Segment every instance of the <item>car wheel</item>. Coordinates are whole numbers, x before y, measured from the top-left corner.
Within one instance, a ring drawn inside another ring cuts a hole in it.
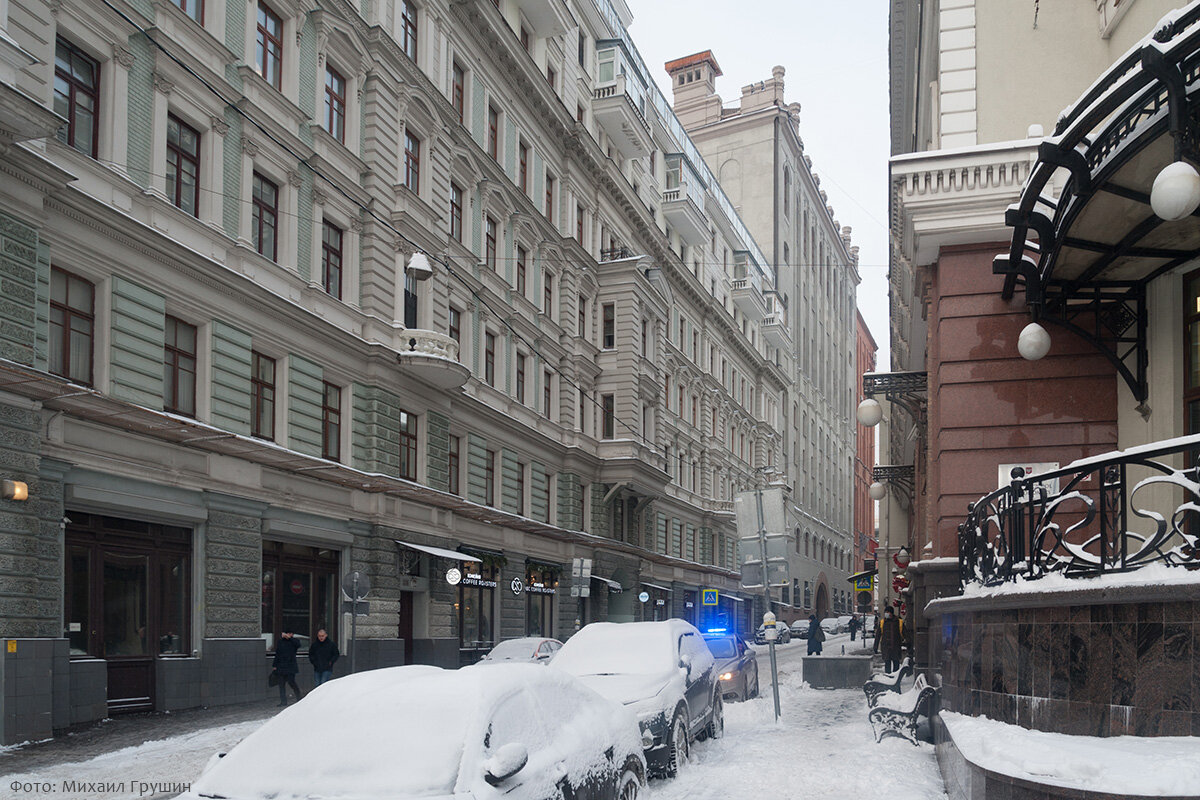
[[[690,743],[688,739],[687,726],[683,714],[681,713],[676,715],[672,724],[668,746],[668,752],[667,777],[677,777],[680,767],[688,761],[690,754]]]
[[[718,692],[714,697],[712,713],[707,729],[708,739],[713,740],[722,738],[724,731],[723,700],[721,695]]]
[[[627,767],[622,774],[618,782],[618,788],[616,796],[617,800],[637,800],[640,794],[641,782],[637,772],[633,769]]]
[[[754,677],[754,687],[752,692],[747,696],[750,698],[758,698],[760,691],[759,677],[756,669]]]

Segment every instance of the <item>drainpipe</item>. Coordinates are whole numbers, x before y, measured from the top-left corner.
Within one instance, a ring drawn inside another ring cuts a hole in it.
[[[779,193],[778,189],[779,173],[778,169],[779,157],[779,133],[780,117],[778,111],[774,116],[773,139],[773,228],[772,232],[773,240],[773,258],[776,268],[774,286],[773,288],[778,289],[778,263],[780,249],[779,244]]]

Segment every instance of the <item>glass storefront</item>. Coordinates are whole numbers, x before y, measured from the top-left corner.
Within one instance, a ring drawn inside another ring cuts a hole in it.
[[[458,587],[457,621],[460,655],[460,662],[465,665],[475,663],[495,645],[494,613],[497,566],[492,560],[482,562],[476,561],[463,561],[460,567],[461,577]]]
[[[304,652],[318,629],[325,629],[336,642],[339,613],[335,596],[339,559],[338,553],[333,550],[280,542],[264,541],[261,598],[261,634],[269,652],[273,651],[275,642],[282,632],[294,632]]]
[[[526,636],[534,636],[553,637],[554,627],[553,623],[554,601],[558,580],[559,570],[555,567],[527,562],[525,581],[526,611]]]

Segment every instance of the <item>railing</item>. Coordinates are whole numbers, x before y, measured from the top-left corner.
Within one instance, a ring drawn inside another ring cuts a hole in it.
[[[1074,578],[1133,570],[1154,562],[1200,570],[1200,436],[1192,436],[1082,460],[1066,467],[1027,478],[1021,467],[1012,470],[1012,482],[969,506],[967,520],[958,527],[960,582],[990,585],[1060,573]],[[1190,466],[1176,469],[1163,461],[1171,457]],[[1169,515],[1157,509],[1170,508]]]
[[[448,336],[436,332],[419,329],[403,329],[399,331],[400,347],[400,352],[405,355],[411,354],[432,356],[452,360],[458,360],[458,343]]]
[[[633,258],[635,257],[635,253],[626,247],[621,246],[615,248],[601,249],[599,261],[603,262]]]

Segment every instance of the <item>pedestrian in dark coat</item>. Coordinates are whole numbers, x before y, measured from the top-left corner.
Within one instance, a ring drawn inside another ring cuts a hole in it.
[[[825,635],[815,614],[811,614],[809,618],[809,627],[807,640],[808,646],[808,655],[821,654],[823,647],[822,643],[825,639]]]
[[[882,652],[884,659],[884,671],[889,673],[899,669],[903,641],[901,628],[899,619],[895,615],[893,610],[890,606],[885,608],[884,616],[880,623],[879,632],[875,639],[874,652]]]
[[[314,669],[314,686],[318,686],[332,678],[333,667],[340,656],[340,652],[335,642],[328,638],[326,629],[318,629],[317,634],[317,640],[311,643],[309,648],[308,657]]]
[[[848,626],[850,634],[850,640],[855,641],[857,631],[862,626],[857,616],[852,616]]]
[[[297,653],[301,644],[294,637],[293,633],[289,631],[284,631],[276,645],[273,663],[273,668],[279,679],[279,689],[280,699],[279,706],[287,706],[287,689],[290,685],[297,701],[303,696],[295,681],[295,677],[298,673]]]

